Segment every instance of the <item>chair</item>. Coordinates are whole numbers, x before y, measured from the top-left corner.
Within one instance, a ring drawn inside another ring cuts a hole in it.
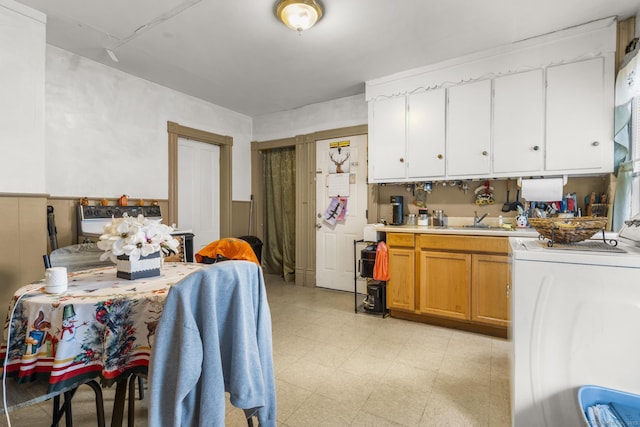
[[[14,378],[8,378],[2,386],[7,399],[7,412],[11,412],[15,410],[37,404],[50,399],[53,399],[52,427],[57,426],[64,414],[66,427],[72,427],[72,416],[71,401],[79,386],[85,384],[91,387],[96,392],[96,409],[97,423],[98,427],[105,427],[105,415],[101,387],[94,379],[81,384],[77,384],[59,391],[51,393],[48,392],[48,382],[42,380],[19,384]],[[6,416],[3,405],[0,409],[0,415]],[[64,398],[64,402],[60,406],[60,398],[61,394]]]
[[[271,319],[261,267],[254,262],[236,260],[214,264],[192,273],[173,286],[167,295],[163,312],[156,331],[156,338],[152,352],[148,379],[149,407],[149,424],[155,427],[201,425],[205,421],[208,426],[225,426],[225,392],[229,392],[231,404],[244,410],[249,426],[253,425],[252,417],[257,416],[260,427],[276,427],[275,380],[273,370],[271,333]]]
[[[100,257],[104,252],[94,243],[82,243],[84,244],[71,245],[53,250],[49,256],[51,267],[66,267],[68,272],[71,272],[107,266],[111,266],[114,264],[109,260],[100,261]],[[48,267],[45,259],[45,268]]]

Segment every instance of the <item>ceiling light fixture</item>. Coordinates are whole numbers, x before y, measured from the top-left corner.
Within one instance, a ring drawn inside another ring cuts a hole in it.
[[[299,33],[312,27],[318,21],[322,18],[323,12],[322,8],[318,2],[314,0],[279,0],[276,7],[276,13],[279,19],[288,27],[295,30]]]

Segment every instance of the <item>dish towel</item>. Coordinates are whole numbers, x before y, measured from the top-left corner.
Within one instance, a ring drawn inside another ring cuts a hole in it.
[[[384,241],[380,241],[377,246],[376,251],[376,256],[374,266],[373,279],[381,281],[389,281],[388,264],[388,249],[386,244]]]

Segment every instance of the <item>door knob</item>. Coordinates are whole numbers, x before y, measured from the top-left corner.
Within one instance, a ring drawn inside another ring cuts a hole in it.
[[[318,229],[322,228],[322,224],[318,223],[315,224],[316,229]]]

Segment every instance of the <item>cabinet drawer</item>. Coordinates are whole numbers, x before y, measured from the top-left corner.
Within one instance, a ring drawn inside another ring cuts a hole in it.
[[[414,234],[410,233],[387,233],[387,245],[391,246],[414,247]]]
[[[493,253],[508,254],[509,247],[508,238],[504,237],[469,236],[449,235],[422,234],[418,236],[417,246],[421,249],[440,250],[460,251],[478,253]]]

